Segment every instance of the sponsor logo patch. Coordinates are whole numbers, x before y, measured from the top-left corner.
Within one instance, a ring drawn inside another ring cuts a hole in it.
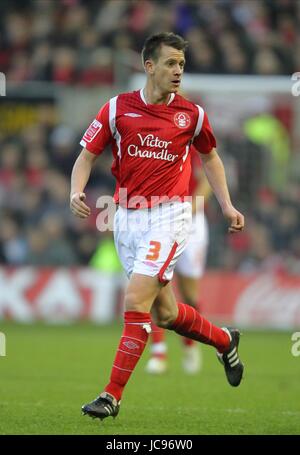
[[[187,114],[183,112],[177,112],[174,116],[174,122],[176,126],[182,129],[184,129],[188,128],[191,122],[190,116]]]
[[[95,119],[90,125],[88,129],[86,131],[83,138],[86,142],[91,142],[96,136],[100,131],[102,127],[102,125],[99,121]]]

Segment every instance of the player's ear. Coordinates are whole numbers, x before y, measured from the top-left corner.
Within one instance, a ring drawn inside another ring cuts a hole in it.
[[[144,64],[144,67],[147,74],[152,75],[154,72],[154,64],[153,60],[149,59],[150,60],[146,60]]]

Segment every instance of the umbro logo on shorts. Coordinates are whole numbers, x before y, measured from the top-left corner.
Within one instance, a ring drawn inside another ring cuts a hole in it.
[[[144,264],[151,267],[156,268],[158,267],[158,265],[150,261],[143,261],[143,265]]]

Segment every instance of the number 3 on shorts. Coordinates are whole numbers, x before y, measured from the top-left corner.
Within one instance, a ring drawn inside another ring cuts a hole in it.
[[[160,250],[161,248],[161,243],[157,241],[150,241],[151,248],[149,249],[149,253],[146,257],[147,260],[152,260],[154,261],[158,259]]]

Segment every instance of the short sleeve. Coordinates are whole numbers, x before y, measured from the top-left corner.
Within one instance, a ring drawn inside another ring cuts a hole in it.
[[[198,135],[194,138],[193,143],[198,152],[203,153],[201,154],[206,154],[211,153],[212,149],[216,147],[216,140],[211,126],[209,122],[207,114],[204,111],[203,121],[201,129]]]
[[[109,124],[109,102],[107,102],[101,109],[84,134],[80,142],[80,144],[88,150],[88,151],[97,155],[101,154],[105,148],[110,142],[112,140],[112,136]]]

